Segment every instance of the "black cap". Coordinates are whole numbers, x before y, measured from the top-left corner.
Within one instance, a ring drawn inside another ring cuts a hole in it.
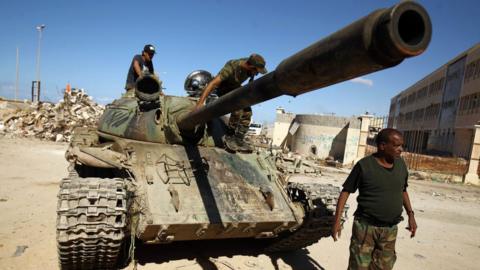
[[[144,52],[152,55],[155,54],[155,47],[152,45],[150,44],[146,44],[148,45],[145,45],[143,50]]]

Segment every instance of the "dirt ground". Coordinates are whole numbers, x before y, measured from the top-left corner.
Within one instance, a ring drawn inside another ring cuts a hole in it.
[[[67,164],[64,158],[64,153],[67,145],[27,139],[11,139],[0,136],[0,269],[58,269],[55,234],[56,210],[56,197],[60,179],[66,175]],[[478,269],[477,260],[480,256],[480,189],[476,187],[445,183],[411,180],[409,190],[419,227],[416,238],[410,239],[408,231],[404,230],[405,220],[399,226],[396,269]],[[356,207],[355,196],[351,196],[348,202],[350,204],[349,217],[340,240],[336,243],[330,238],[324,240],[303,250],[269,257],[261,252],[252,240],[204,241],[181,243],[164,246],[141,246],[137,248],[135,255],[138,262],[137,269],[223,270],[276,269],[345,269],[347,265],[349,240],[353,213]],[[341,185],[348,171],[329,168],[324,168],[324,176],[318,180]],[[134,269],[133,262],[125,269]]]

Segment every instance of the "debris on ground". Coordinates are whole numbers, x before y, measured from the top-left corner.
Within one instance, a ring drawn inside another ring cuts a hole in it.
[[[16,249],[15,253],[11,256],[13,257],[17,257],[22,255],[28,247],[29,246],[23,245],[21,246],[17,246]]]
[[[298,174],[296,173],[311,175],[320,176],[321,174],[320,165],[312,161],[305,159],[299,155],[296,155],[290,152],[288,154],[284,154],[280,152],[277,152],[276,159],[276,163],[277,169],[283,173],[290,174]]]
[[[339,161],[334,159],[334,157],[330,156],[328,156],[328,157],[321,161],[322,165],[338,168],[340,168],[342,167],[342,163]]]
[[[55,104],[46,102],[38,102],[32,103],[25,109],[11,110],[4,114],[0,115],[0,135],[5,134],[14,137],[34,137],[46,140],[61,142],[69,142],[70,140],[73,128],[79,126],[94,126],[104,110],[104,106],[95,103],[90,96],[85,93],[82,89],[74,89],[69,92],[65,92],[63,100]]]

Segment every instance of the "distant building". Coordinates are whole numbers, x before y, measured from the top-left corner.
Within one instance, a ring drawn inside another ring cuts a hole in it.
[[[436,153],[469,158],[470,154],[474,132],[474,126],[480,119],[480,42],[471,48],[465,51],[391,99],[388,126],[401,130],[404,134],[406,147],[408,151],[426,153]]]
[[[297,115],[285,112],[284,108],[278,108],[276,112],[276,120],[274,125],[273,138],[272,144],[306,156],[313,156],[324,159],[330,156],[344,164],[351,164],[364,155],[368,131],[368,121],[373,117],[368,115],[360,117],[343,117],[328,115]]]

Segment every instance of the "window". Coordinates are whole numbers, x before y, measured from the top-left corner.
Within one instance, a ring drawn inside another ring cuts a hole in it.
[[[430,96],[434,96],[440,94],[442,91],[444,82],[444,78],[441,78],[431,83],[428,88],[428,95]]]
[[[464,78],[464,83],[466,83],[479,77],[480,75],[480,58],[479,58],[467,64],[466,66]]]

